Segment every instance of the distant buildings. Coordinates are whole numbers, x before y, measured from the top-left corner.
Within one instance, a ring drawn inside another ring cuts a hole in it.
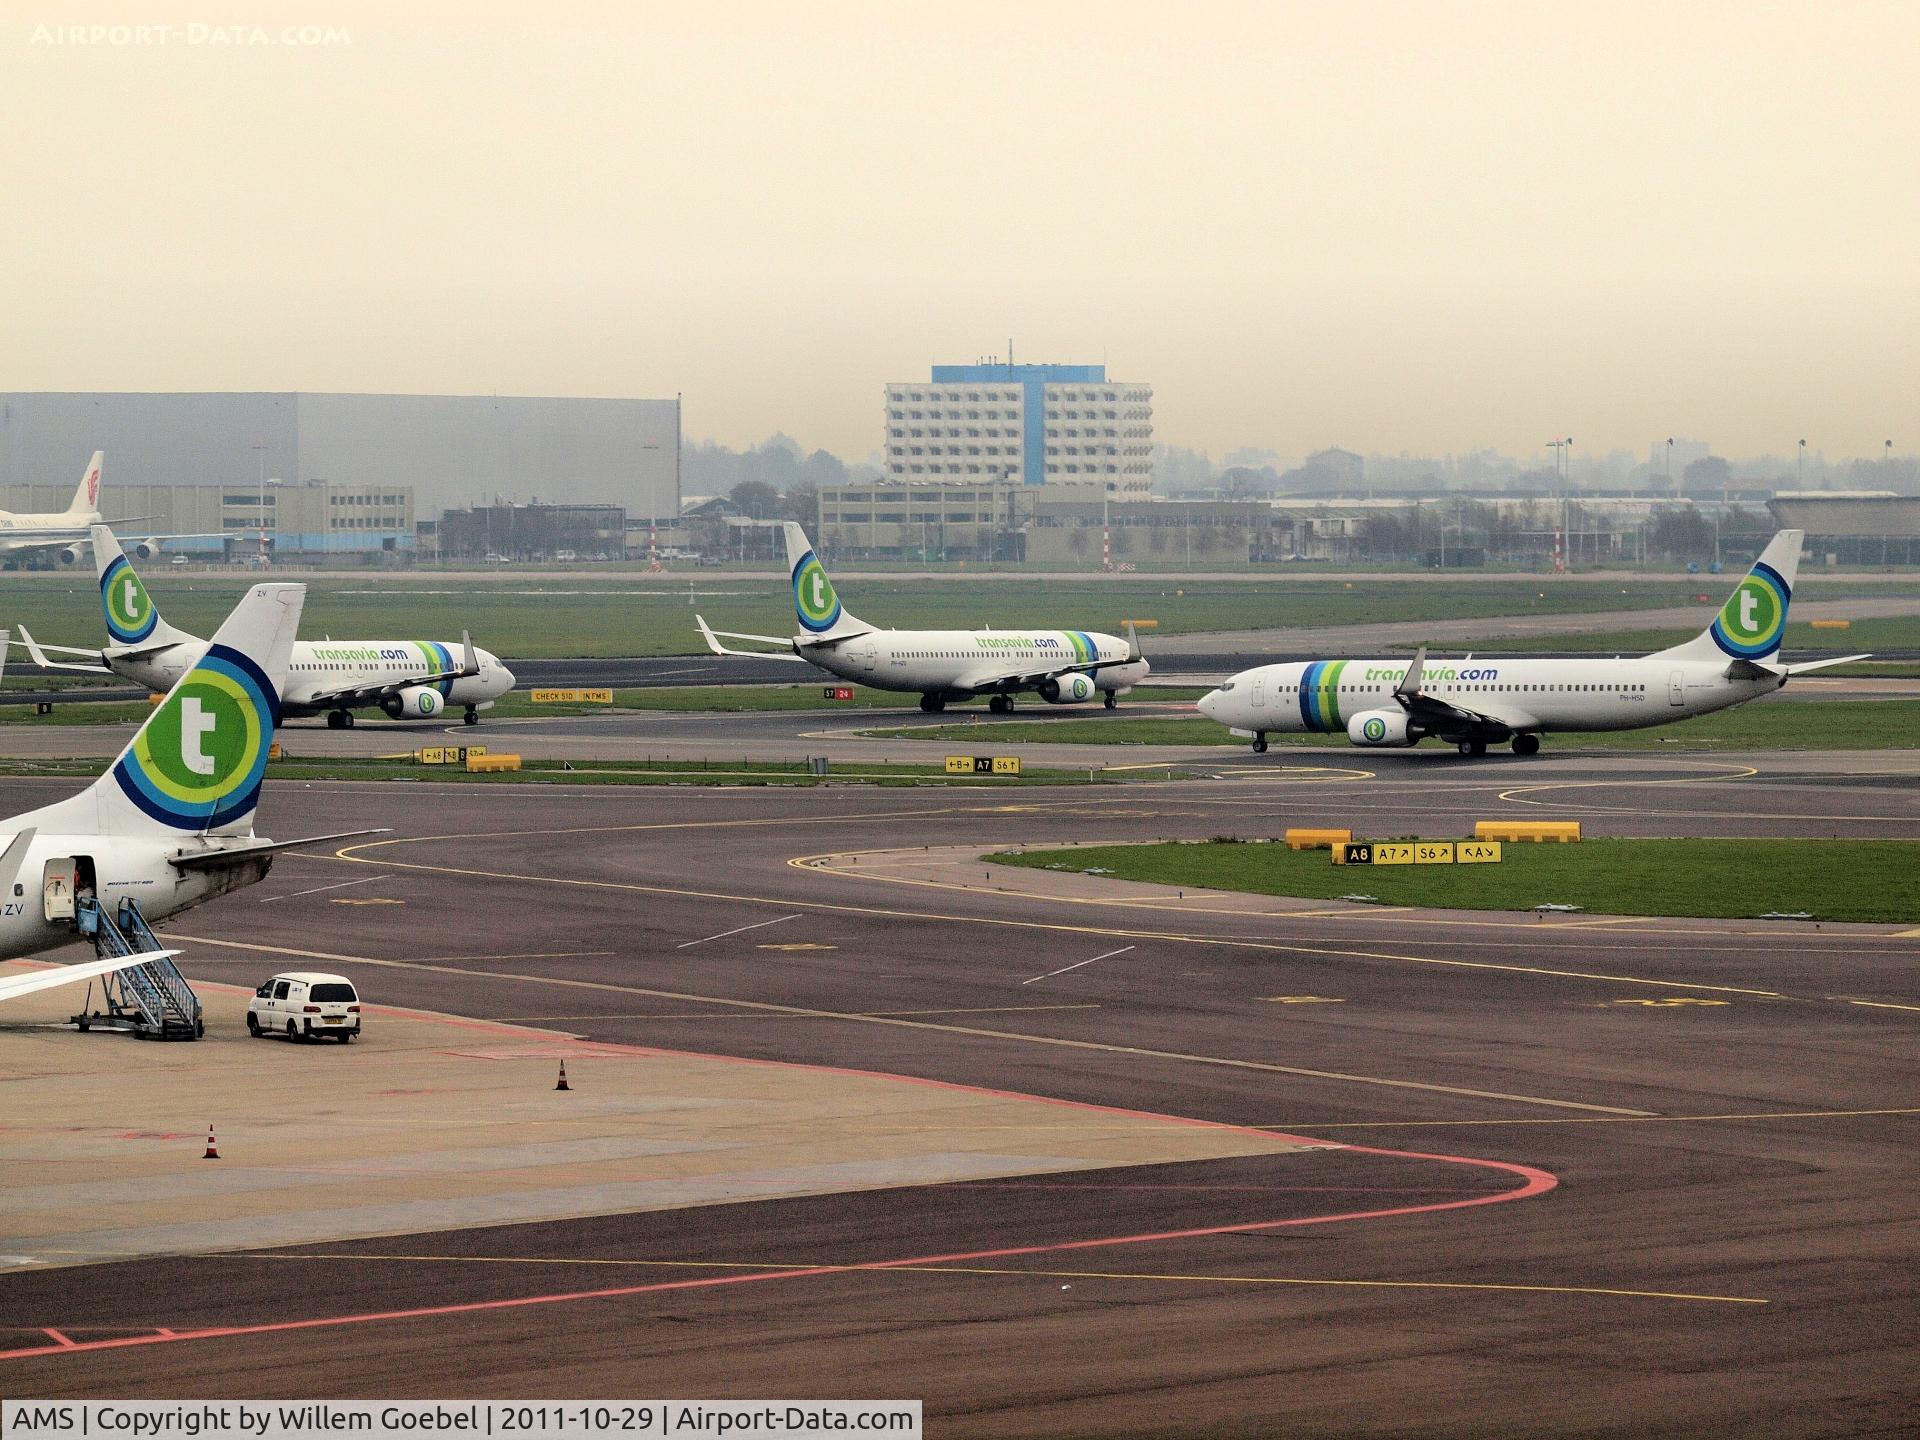
[[[263,514],[279,550],[410,549],[416,517],[431,520],[444,510],[509,501],[620,507],[635,517],[670,517],[679,513],[679,400],[353,394],[290,392],[120,393],[0,392],[0,506],[28,509],[63,509],[91,451],[106,450],[104,514],[154,514],[156,529],[257,531]]]
[[[933,366],[929,383],[895,382],[886,386],[885,474],[892,481],[1003,481],[1026,485],[1065,483],[1096,485],[1117,496],[1146,496],[1151,486],[1152,390],[1147,384],[1110,381],[1102,365],[1022,365],[990,364]]]

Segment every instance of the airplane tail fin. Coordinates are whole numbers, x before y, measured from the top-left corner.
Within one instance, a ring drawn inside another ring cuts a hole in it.
[[[95,524],[89,528],[105,623],[111,642],[116,646],[150,649],[174,643],[197,643],[198,638],[178,630],[164,621],[145,585],[122,551],[109,526]]]
[[[269,751],[281,714],[280,698],[305,596],[304,584],[255,584],[218,629],[201,660],[167,694],[106,772],[86,792],[18,819],[47,833],[174,836],[250,834]]]
[[[829,578],[800,525],[790,521],[784,524],[786,556],[791,579],[796,616],[800,635],[806,642],[817,643],[843,639],[870,632],[873,627],[860,621],[843,607]]]
[[[1767,663],[1777,654],[1782,643],[1804,532],[1796,529],[1778,531],[1707,628],[1696,638],[1658,654],[1663,658],[1709,660],[1725,659],[1755,663]]]
[[[103,471],[104,451],[95,451],[92,456],[67,510],[68,515],[97,515],[100,489]]]

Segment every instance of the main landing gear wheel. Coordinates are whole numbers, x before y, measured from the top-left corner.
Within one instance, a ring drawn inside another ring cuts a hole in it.
[[[1458,752],[1462,755],[1478,757],[1486,754],[1487,746],[1484,741],[1472,741],[1464,740],[1457,743]]]
[[[1011,697],[1006,695],[996,695],[991,698],[989,707],[992,712],[998,714],[1010,714],[1014,708],[1014,703]]]
[[[1539,752],[1541,742],[1537,735],[1529,734],[1522,734],[1514,737],[1512,744],[1513,753],[1520,756],[1532,756]]]
[[[919,705],[921,710],[926,713],[939,713],[945,709],[945,696],[937,694],[923,694],[920,698]]]
[[[464,723],[469,726],[477,725],[479,718],[478,709],[473,706],[468,706],[465,711],[464,716]]]
[[[326,725],[330,729],[343,729],[352,728],[354,724],[354,717],[351,712],[342,710],[328,712]]]
[[[1117,694],[1112,691],[1105,692],[1104,703],[1104,708],[1111,710],[1117,708]]]
[[[1269,745],[1263,733],[1255,737],[1251,743],[1252,753],[1261,754],[1266,753]]]

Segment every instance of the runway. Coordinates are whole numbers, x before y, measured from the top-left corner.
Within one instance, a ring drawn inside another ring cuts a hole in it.
[[[1885,927],[1556,919],[1171,898],[967,865],[965,853],[1015,843],[1250,835],[1352,815],[1443,834],[1484,815],[1571,814],[1602,834],[1920,834],[1912,759],[1895,755],[1570,759],[1524,766],[1377,766],[1327,754],[1287,757],[1260,777],[1091,790],[813,791],[411,787],[270,784],[261,827],[282,836],[392,823],[396,836],[282,862],[268,881],[170,926],[195,978],[246,982],[294,966],[343,970],[379,1002],[567,1031],[591,1044],[869,1071],[1260,1130],[1342,1148],[920,1185],[317,1243],[306,1239],[215,1256],[0,1273],[0,1382],[10,1394],[308,1394],[316,1369],[374,1395],[851,1394],[922,1396],[937,1434],[1442,1433],[1674,1430],[1765,1434],[1893,1432],[1914,1413],[1909,1337],[1920,1314],[1920,1228],[1911,1215],[1920,937]],[[18,808],[49,798],[51,781],[0,786]],[[575,1083],[589,1097],[607,1060],[582,1060]],[[71,1036],[76,1056],[114,1041]]]

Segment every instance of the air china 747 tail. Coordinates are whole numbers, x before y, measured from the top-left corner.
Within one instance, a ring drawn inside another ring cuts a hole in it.
[[[1778,663],[1804,533],[1787,529],[1776,534],[1707,627],[1690,641],[1644,657],[1577,659],[1520,658],[1433,660],[1423,646],[1410,663],[1402,658],[1320,660],[1257,667],[1237,674],[1197,702],[1201,713],[1253,739],[1253,750],[1264,752],[1269,734],[1344,732],[1353,745],[1372,748],[1410,747],[1429,737],[1453,744],[1464,755],[1484,755],[1491,744],[1510,743],[1515,755],[1534,755],[1547,732],[1591,732],[1642,728],[1665,724],[1737,705],[1782,688],[1793,675],[1866,657],[1846,655],[1792,666]]]

